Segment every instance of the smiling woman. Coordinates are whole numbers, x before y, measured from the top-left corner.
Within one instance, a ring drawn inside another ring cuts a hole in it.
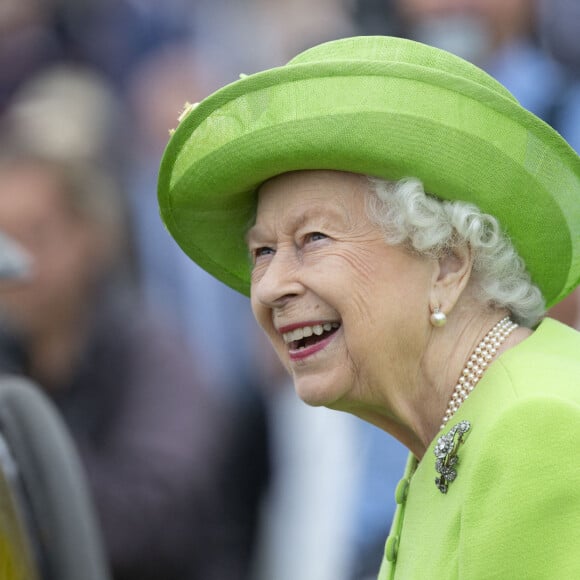
[[[394,385],[410,384],[400,374],[407,371],[408,366],[395,361],[420,359],[421,351],[407,346],[422,341],[417,335],[405,340],[393,330],[403,327],[414,335],[418,326],[406,323],[409,313],[392,305],[414,302],[413,312],[427,311],[429,307],[425,289],[433,273],[434,263],[384,242],[384,231],[367,218],[366,199],[370,184],[364,176],[332,171],[305,171],[285,174],[268,181],[260,188],[256,222],[248,237],[250,252],[262,247],[265,239],[273,250],[255,259],[252,275],[252,307],[257,320],[267,333],[280,358],[291,373],[299,396],[308,403],[346,409],[351,404],[376,406],[374,385],[385,380]],[[337,330],[325,334],[304,349],[285,342],[283,334],[333,323]],[[256,231],[267,233],[266,238],[258,238]],[[384,408],[394,408],[394,401]],[[394,391],[381,396],[394,396]]]
[[[559,302],[580,283],[580,159],[557,133],[519,105],[507,90],[479,69],[446,52],[400,38],[362,37],[333,41],[305,51],[283,67],[245,77],[204,100],[183,119],[171,139],[160,167],[159,194],[162,218],[185,252],[220,280],[251,297],[252,311],[293,379],[297,394],[306,402],[352,413],[400,440],[410,449],[409,461],[395,497],[398,507],[378,578],[437,578],[470,580],[513,577],[514,566],[524,578],[580,577],[580,504],[580,333],[545,317],[545,309]]]

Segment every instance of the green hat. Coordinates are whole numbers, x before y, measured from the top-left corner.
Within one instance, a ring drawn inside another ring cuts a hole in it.
[[[185,112],[164,153],[159,176],[159,200],[163,222],[183,250],[197,263],[222,282],[245,294],[250,294],[250,265],[244,238],[255,212],[257,188],[267,179],[292,170],[329,169],[366,174],[391,180],[413,175],[423,181],[426,191],[443,199],[468,201],[497,218],[513,242],[549,307],[565,297],[580,281],[580,159],[559,134],[524,108],[502,85],[473,65],[445,51],[405,39],[388,37],[354,37],[326,43],[305,51],[284,66],[246,76],[218,91]]]

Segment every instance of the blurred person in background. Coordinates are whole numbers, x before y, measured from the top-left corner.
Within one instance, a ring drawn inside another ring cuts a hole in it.
[[[202,365],[193,361],[178,339],[145,313],[129,289],[116,286],[110,268],[119,254],[118,205],[109,194],[109,184],[91,168],[3,151],[0,161],[0,226],[24,247],[33,259],[33,274],[28,282],[6,286],[0,290],[0,301],[10,323],[25,345],[28,357],[27,374],[39,384],[59,408],[78,447],[91,484],[116,580],[206,578],[201,567],[208,555],[214,490],[219,466],[217,442],[220,431],[219,415],[204,384]]]
[[[32,276],[24,282],[0,287],[0,306],[25,348],[27,358],[26,373],[42,386],[61,412],[78,447],[88,475],[116,580],[206,580],[222,578],[247,578],[249,541],[240,533],[237,517],[230,509],[231,483],[231,441],[237,436],[214,397],[204,360],[175,330],[162,321],[151,306],[145,307],[133,278],[129,255],[128,221],[123,195],[106,159],[111,136],[99,129],[111,126],[111,96],[95,74],[77,67],[58,67],[31,79],[20,91],[4,117],[5,139],[0,150],[0,228],[21,244],[32,258]]]

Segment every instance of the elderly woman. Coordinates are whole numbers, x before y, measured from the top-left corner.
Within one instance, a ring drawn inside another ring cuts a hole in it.
[[[386,578],[580,578],[580,334],[544,316],[545,309],[569,294],[580,281],[580,160],[557,133],[524,109],[502,86],[476,67],[448,53],[400,38],[360,37],[326,43],[302,53],[285,66],[242,78],[186,110],[163,158],[159,186],[161,213],[170,232],[191,258],[228,285],[251,296],[252,309],[294,381],[297,394],[307,403],[349,412],[376,425],[405,444],[411,450],[407,467],[396,493],[397,509],[379,577]]]

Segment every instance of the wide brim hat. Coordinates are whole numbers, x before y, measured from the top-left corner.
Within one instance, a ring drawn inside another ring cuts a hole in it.
[[[181,248],[199,265],[221,281],[244,294],[250,293],[250,265],[244,236],[254,217],[259,186],[271,177],[294,170],[325,169],[353,172],[393,180],[413,175],[423,181],[426,191],[442,199],[467,201],[496,217],[519,253],[549,306],[558,302],[580,283],[580,158],[557,132],[527,110],[500,84],[477,67],[445,51],[402,38],[386,37],[355,37],[324,43],[300,54],[284,66],[240,78],[185,111],[168,144],[160,168],[158,193],[162,220]]]

